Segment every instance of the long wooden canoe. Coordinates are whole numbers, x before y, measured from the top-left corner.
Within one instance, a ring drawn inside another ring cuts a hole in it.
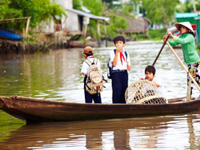
[[[194,100],[187,102],[184,101],[183,98],[171,99],[168,104],[147,104],[149,105],[141,104],[96,104],[74,103],[64,102],[48,100],[29,98],[16,96],[10,97],[0,97],[0,109],[16,117],[27,121],[27,123],[44,122],[68,121],[75,121],[92,120],[105,119],[120,118],[141,117],[145,116],[166,115],[171,114],[184,113],[194,111],[200,109],[200,100]]]

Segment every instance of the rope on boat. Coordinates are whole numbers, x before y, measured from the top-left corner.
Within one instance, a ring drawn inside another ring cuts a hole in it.
[[[125,99],[127,104],[158,104],[165,103],[166,100],[162,93],[162,92],[153,82],[146,80],[140,80],[131,84],[126,90],[125,95]]]

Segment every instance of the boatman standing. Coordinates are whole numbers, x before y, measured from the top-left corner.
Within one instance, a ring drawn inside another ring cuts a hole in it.
[[[199,70],[200,58],[196,50],[194,35],[195,37],[195,33],[190,23],[191,22],[181,22],[175,24],[176,28],[180,31],[181,35],[179,37],[175,36],[170,32],[167,33],[169,36],[173,38],[173,41],[169,41],[169,43],[171,46],[175,46],[179,44],[181,44],[182,49],[184,58],[184,62],[187,64],[188,68],[188,70],[191,74],[199,86],[200,86],[200,77]],[[167,37],[168,36],[164,35],[163,40],[165,41]],[[188,83],[189,81],[189,76],[188,74],[187,81]],[[191,94],[192,96],[192,91],[193,87],[191,87]],[[196,98],[199,99],[200,99],[200,96]]]
[[[124,48],[125,44],[125,40],[123,36],[118,36],[114,38],[114,42],[116,49],[115,49],[110,52],[110,56],[109,67],[113,68],[112,69],[111,74],[112,83],[112,87],[113,91],[112,98],[113,103],[125,103],[125,92],[128,86],[128,73],[127,71],[131,69],[131,67],[130,58],[128,53]]]

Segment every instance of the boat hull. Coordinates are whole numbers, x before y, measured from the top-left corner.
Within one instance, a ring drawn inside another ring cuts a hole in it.
[[[200,109],[200,100],[196,100],[188,102],[183,102],[167,104],[150,104],[146,105],[142,104],[94,104],[72,103],[55,101],[38,99],[29,98],[14,96],[12,97],[0,97],[0,109],[18,118],[25,120],[30,123],[39,122],[44,122],[67,121],[79,121],[92,120],[107,119],[120,118],[141,117],[145,116],[166,115],[171,114],[184,113],[194,111]]]
[[[13,40],[18,40],[19,41],[23,39],[23,37],[13,33],[8,32],[1,30],[0,31],[0,37],[2,37],[6,39]]]

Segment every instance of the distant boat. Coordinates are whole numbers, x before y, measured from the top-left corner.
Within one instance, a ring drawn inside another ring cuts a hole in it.
[[[92,47],[98,47],[98,43],[96,41],[92,42],[86,42],[84,45],[84,41],[78,41],[72,40],[68,40],[67,43],[67,47],[74,48],[82,48],[88,45],[90,45]]]
[[[14,33],[16,32],[6,29],[4,29],[0,28],[0,39],[2,36],[2,38],[11,40],[15,40],[19,41],[23,39],[23,37],[16,34]]]

